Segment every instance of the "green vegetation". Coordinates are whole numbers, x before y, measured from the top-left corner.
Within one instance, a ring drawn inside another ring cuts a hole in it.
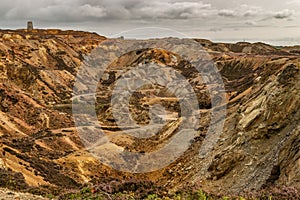
[[[158,194],[161,192],[155,193],[143,194],[139,194],[135,192],[131,191],[126,191],[114,193],[107,193],[103,191],[94,191],[89,188],[85,187],[76,193],[68,193],[61,196],[57,199],[64,200],[86,200],[84,199],[93,200],[111,199],[114,200],[136,200],[140,199],[151,200],[245,200],[245,198],[239,197],[232,198],[226,197],[220,197],[212,195],[210,195],[200,190],[192,192],[193,191],[178,192],[174,194]]]
[[[76,187],[67,188],[63,189],[49,186],[31,187],[25,184],[24,177],[20,174],[11,172],[11,171],[0,170],[0,187],[7,188],[21,192],[30,193],[43,196],[49,199],[66,200],[123,200],[138,200],[142,199],[149,200],[274,200],[295,199],[299,199],[300,195],[296,189],[287,187],[279,188],[274,187],[257,191],[250,192],[239,196],[228,196],[219,194],[219,195],[210,194],[198,188],[202,186],[187,186],[178,191],[172,193],[166,189],[158,186],[154,183],[150,181],[142,181],[134,179],[130,180],[118,180],[112,179],[102,180],[103,182],[96,183],[96,182]]]
[[[144,192],[140,193],[135,191],[126,191],[111,193],[100,190],[96,191],[87,187],[83,187],[80,191],[67,193],[63,195],[61,195],[53,199],[66,200],[86,200],[84,199],[91,200],[138,200],[142,199],[147,200],[272,200],[276,199],[280,200],[285,199],[297,199],[292,196],[279,196],[275,198],[269,194],[267,195],[263,193],[257,196],[247,195],[247,197],[242,197],[234,196],[230,197],[226,196],[218,196],[207,193],[201,190],[193,191],[182,191],[174,193],[168,193],[165,191],[159,191],[151,193]],[[49,198],[52,199],[54,198]]]

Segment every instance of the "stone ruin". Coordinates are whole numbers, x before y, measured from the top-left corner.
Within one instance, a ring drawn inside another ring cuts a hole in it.
[[[31,32],[33,29],[33,22],[32,21],[28,21],[27,24],[27,31]]]

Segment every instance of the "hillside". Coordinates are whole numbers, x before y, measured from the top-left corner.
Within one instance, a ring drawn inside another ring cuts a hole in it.
[[[300,191],[300,91],[300,55],[296,47],[278,49],[269,45],[258,43],[217,44],[206,40],[195,40],[204,47],[221,75],[225,90],[225,98],[220,100],[227,103],[226,116],[223,129],[220,133],[220,137],[210,152],[204,156],[199,156],[199,152],[204,142],[214,110],[203,79],[195,69],[177,54],[161,49],[141,49],[126,53],[113,62],[106,71],[107,79],[98,85],[95,105],[97,117],[105,133],[111,136],[113,145],[109,146],[110,150],[136,152],[152,152],[157,150],[173,136],[181,121],[179,100],[163,88],[156,86],[140,88],[130,101],[133,118],[141,124],[147,124],[149,120],[149,106],[158,103],[168,109],[168,126],[157,135],[150,138],[136,138],[132,136],[121,136],[122,128],[136,133],[136,127],[118,127],[113,117],[109,98],[117,80],[126,70],[136,68],[142,63],[154,63],[163,69],[174,68],[191,83],[197,96],[199,111],[201,118],[194,137],[186,151],[170,165],[149,173],[134,173],[118,171],[103,163],[86,150],[85,144],[76,128],[72,112],[80,101],[84,101],[85,97],[74,103],[74,84],[78,84],[76,77],[82,67],[87,64],[85,58],[94,54],[100,44],[102,49],[108,49],[112,41],[96,34],[75,31],[37,30],[31,34],[23,30],[16,31],[0,31],[0,187],[43,194],[52,193],[62,193],[87,187],[97,188],[108,193],[118,189],[106,189],[105,184],[111,185],[116,182],[149,181],[162,190],[178,191],[188,185],[198,187],[209,193],[219,195],[240,195],[254,191],[271,190],[276,187],[280,191],[291,190],[293,195]],[[95,75],[93,71],[87,71],[79,80],[86,93],[85,80]],[[95,128],[92,123],[83,126],[92,134]],[[166,81],[173,77],[157,74],[159,80]],[[137,167],[139,158],[132,162],[132,168]],[[118,152],[110,158],[117,158]],[[164,45],[164,40],[159,41]]]

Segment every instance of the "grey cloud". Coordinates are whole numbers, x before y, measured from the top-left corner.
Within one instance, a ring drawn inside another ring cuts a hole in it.
[[[220,10],[218,13],[219,16],[226,17],[234,17],[238,14],[233,10],[227,10],[223,9],[225,10]]]
[[[261,7],[257,6],[252,6],[244,4],[240,6],[240,10],[241,10],[243,16],[246,17],[255,17],[261,15],[265,14],[264,13],[263,9]]]
[[[122,20],[146,20],[151,21],[159,19],[169,19],[173,20],[180,19],[205,19],[209,18],[213,19],[217,17],[228,18],[228,20],[236,18],[238,21],[242,18],[256,18],[265,18],[269,16],[278,19],[283,19],[291,17],[294,13],[290,10],[286,9],[278,12],[274,12],[262,9],[261,7],[242,4],[234,9],[226,9],[218,8],[207,2],[195,0],[153,0],[149,1],[139,0],[63,0],[17,0],[13,1],[9,0],[2,0],[2,4],[0,10],[0,18],[9,20],[16,19],[22,20],[27,19],[37,19],[47,21],[66,21],[77,22],[99,20],[109,20],[113,19]],[[211,1],[215,3],[219,1]]]
[[[211,9],[211,5],[201,1],[189,0],[185,1],[179,0],[170,0],[166,1],[154,0],[150,1],[134,0],[76,0],[66,0],[62,1],[54,0],[39,0],[41,1],[33,0],[25,0],[27,1],[18,0],[12,1],[4,0],[3,5],[0,10],[2,14],[2,18],[9,19],[17,19],[32,18],[50,21],[81,21],[93,19],[119,19],[123,20],[130,19],[184,19],[201,17],[203,13],[207,13],[207,11]]]
[[[282,27],[296,25],[300,24],[299,17],[299,4],[295,4],[300,0],[293,0],[289,3],[283,3],[279,0],[204,0],[13,0],[1,0],[0,15],[1,26],[6,28],[23,26],[27,20],[33,20],[37,27],[55,27],[65,29],[78,29],[94,31],[107,36],[122,31],[147,26],[165,27],[177,30],[187,34],[202,35],[209,38],[212,35],[220,37],[224,37],[228,34],[237,37],[242,37],[242,35],[250,35],[249,37],[254,37],[259,29],[260,34],[269,33],[272,27]],[[287,34],[284,30],[277,34]],[[293,32],[299,33],[299,28]],[[251,36],[248,30],[252,30]],[[240,31],[234,31],[235,28]]]
[[[234,9],[226,9],[218,10],[218,15],[224,17],[236,17],[239,19],[243,18],[241,17],[248,18],[253,18],[260,17],[266,15],[267,12],[262,9],[262,8],[258,6],[254,6],[243,4]]]
[[[245,24],[249,26],[256,26],[257,24],[257,22],[253,21],[246,21]]]
[[[3,17],[8,20],[13,19],[35,19],[47,21],[80,21],[89,20],[95,18],[100,18],[106,16],[106,11],[101,5],[91,4],[90,5],[90,1],[84,0],[63,0],[65,1],[51,0],[46,1],[44,0],[37,1],[31,0],[23,1],[17,0],[12,3],[7,3],[8,8],[6,12],[4,12]]]
[[[295,13],[295,11],[287,9],[284,9],[284,10],[277,12],[273,14],[273,17],[277,19],[286,19],[292,17]]]
[[[181,19],[194,18],[201,17],[203,13],[204,13],[211,8],[211,4],[205,4],[200,1],[166,1],[154,0],[152,1],[140,1],[136,2],[136,4],[131,7],[126,7],[130,14],[130,17],[136,19],[140,18],[153,19]]]
[[[296,13],[294,10],[286,9],[281,10],[276,12],[261,8],[261,7],[256,6],[252,6],[246,5],[245,4],[233,10],[229,9],[218,10],[218,16],[229,18],[235,18],[239,20],[248,19],[248,23],[250,18],[252,22],[262,20],[270,20],[271,18],[280,19],[292,19],[292,18]],[[249,23],[246,24],[250,25]]]

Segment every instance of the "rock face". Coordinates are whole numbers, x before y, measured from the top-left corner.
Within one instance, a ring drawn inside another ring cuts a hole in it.
[[[161,49],[146,49],[127,53],[111,64],[98,85],[96,107],[97,117],[107,135],[120,135],[112,138],[111,148],[116,148],[120,151],[127,150],[133,152],[150,152],[156,150],[166,143],[177,127],[181,117],[177,114],[180,110],[179,100],[171,93],[158,85],[154,86],[145,86],[134,93],[130,101],[132,116],[139,124],[149,124],[149,105],[159,104],[165,108],[167,113],[160,113],[168,117],[169,123],[168,127],[155,136],[143,139],[119,134],[123,127],[118,127],[112,115],[109,96],[116,80],[124,73],[124,69],[137,67],[142,63],[154,63],[162,68],[171,67],[178,69],[192,84],[195,89],[201,115],[200,124],[197,128],[197,133],[186,152],[169,166],[156,171],[144,174],[135,174],[120,172],[102,164],[85,149],[78,135],[72,115],[72,95],[75,78],[85,57],[102,42],[107,39],[96,34],[72,31],[48,30],[33,30],[30,34],[26,30],[0,31],[0,157],[1,187],[20,189],[32,186],[38,187],[77,188],[86,183],[98,183],[110,178],[123,179],[133,178],[153,181],[158,185],[168,188],[178,189],[188,183],[192,184],[196,183],[205,190],[213,193],[238,194],[247,191],[279,186],[293,187],[300,191],[300,122],[300,91],[300,57],[295,47],[278,49],[271,46],[259,43],[216,44],[206,40],[198,40],[210,54],[222,77],[226,91],[227,113],[224,128],[219,139],[211,152],[204,157],[199,156],[199,150],[203,144],[210,121],[212,109],[211,101],[201,77],[188,63],[175,54]],[[84,128],[92,130],[92,125],[87,124]],[[134,132],[134,126],[125,128]],[[162,83],[165,77],[158,77]],[[158,122],[161,116],[156,116]],[[12,182],[21,184],[8,184]]]
[[[1,158],[4,163],[1,170],[11,170],[15,172],[23,174],[26,184],[33,186],[46,184],[59,185],[62,187],[74,187],[78,185],[77,181],[65,174],[63,168],[63,161],[59,159],[69,155],[74,151],[82,149],[80,140],[71,127],[74,127],[71,114],[72,83],[84,56],[106,38],[90,33],[70,31],[50,30],[35,30],[31,33],[27,33],[24,29],[18,31],[2,31],[0,34],[0,49],[1,54],[0,69],[1,78],[0,85],[0,114]],[[4,178],[4,182],[9,181]]]

